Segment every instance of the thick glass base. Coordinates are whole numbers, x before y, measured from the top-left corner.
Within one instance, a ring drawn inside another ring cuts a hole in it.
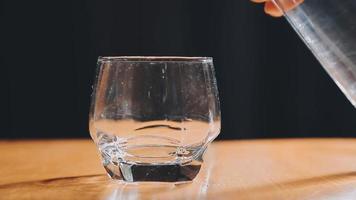
[[[112,179],[121,180],[128,182],[183,182],[192,181],[198,174],[203,161],[202,156],[206,148],[203,144],[190,145],[186,146],[180,146],[178,139],[177,141],[171,138],[148,135],[132,137],[128,139],[103,133],[99,134],[97,144],[102,157],[103,165],[109,175]]]
[[[104,163],[104,167],[112,179],[123,180],[129,182],[181,182],[192,181],[197,175],[201,167],[201,163],[197,161],[194,161],[184,165],[174,164],[169,164],[165,165],[161,164],[132,164],[121,162],[116,165],[112,163],[105,165]]]

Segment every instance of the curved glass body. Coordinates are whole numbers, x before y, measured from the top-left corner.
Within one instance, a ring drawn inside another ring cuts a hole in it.
[[[202,156],[207,146],[220,133],[220,112],[218,94],[215,78],[212,58],[190,57],[101,57],[98,61],[98,72],[93,92],[89,124],[91,137],[97,145],[101,154],[104,166],[110,176],[115,179],[122,179],[129,182],[140,181],[152,181],[175,182],[192,180],[199,171],[202,160]]]

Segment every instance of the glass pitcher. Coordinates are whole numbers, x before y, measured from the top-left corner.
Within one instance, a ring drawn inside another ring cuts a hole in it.
[[[328,73],[336,83],[353,105],[356,106],[356,0],[344,0],[340,1],[334,0],[273,0],[274,4],[281,10],[288,21],[310,49]]]

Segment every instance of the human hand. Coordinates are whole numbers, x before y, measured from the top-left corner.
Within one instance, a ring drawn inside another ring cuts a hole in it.
[[[272,0],[250,0],[253,2],[258,3],[262,3],[266,4],[264,6],[265,13],[266,13],[274,17],[279,17],[283,15],[283,12],[276,6]],[[288,11],[294,8],[303,2],[305,0],[279,0],[279,2],[285,11]]]

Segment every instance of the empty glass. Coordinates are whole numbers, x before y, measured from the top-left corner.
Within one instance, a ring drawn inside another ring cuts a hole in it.
[[[98,70],[92,100],[89,124],[91,137],[95,142],[101,154],[103,164],[109,175],[114,179],[122,179],[129,182],[142,181],[152,181],[171,182],[190,181],[198,174],[202,161],[202,156],[208,145],[220,132],[220,112],[218,94],[212,58],[202,57],[99,57],[98,62]]]
[[[354,106],[356,107],[356,0],[343,0],[339,1],[335,0],[272,0],[278,6],[292,26],[311,50],[332,78]],[[296,8],[290,9],[290,8],[297,4]]]

